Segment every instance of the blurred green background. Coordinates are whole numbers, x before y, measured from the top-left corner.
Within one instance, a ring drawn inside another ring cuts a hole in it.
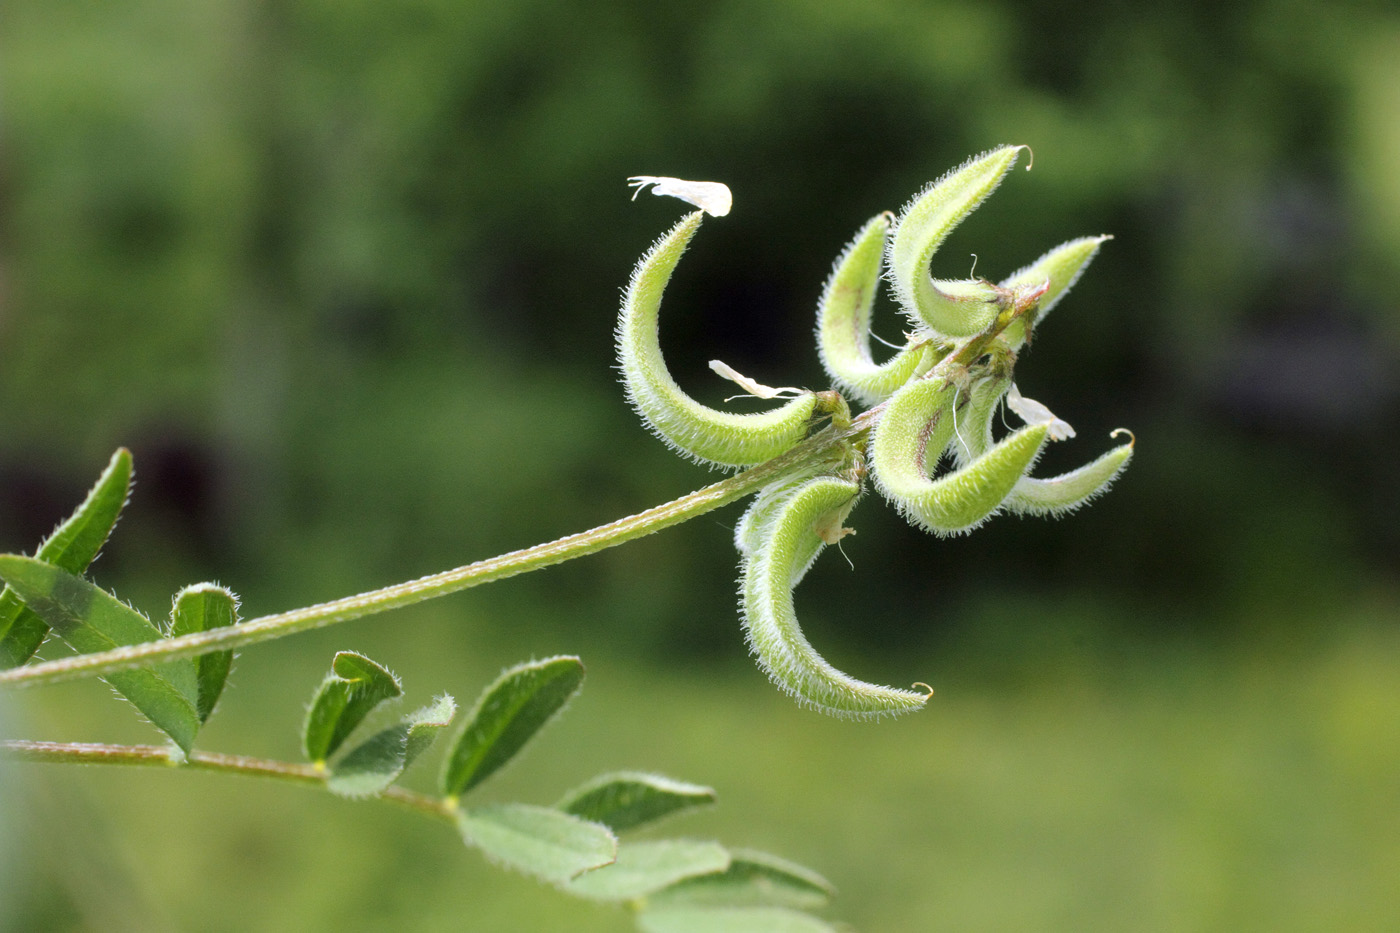
[[[629,174],[724,180],[736,193],[732,216],[707,223],[669,291],[662,338],[679,381],[709,402],[726,394],[704,365],[716,356],[764,382],[825,387],[810,336],[815,299],[834,256],[862,222],[974,153],[1001,143],[1030,143],[1036,157],[948,241],[935,271],[1000,277],[1064,239],[1107,231],[1116,235],[1022,360],[1017,382],[1080,430],[1046,458],[1049,470],[1090,459],[1121,424],[1140,439],[1133,465],[1108,498],[1061,523],[999,519],[968,539],[936,540],[908,528],[874,496],[852,516],[859,533],[803,583],[798,606],[812,641],[857,677],[938,688],[927,713],[881,726],[836,722],[796,709],[747,661],[734,605],[733,508],[599,556],[416,608],[245,651],[205,747],[295,758],[301,709],[337,648],[359,649],[400,672],[413,705],[445,689],[467,704],[499,668],[534,655],[580,653],[591,680],[572,710],[486,795],[545,803],[598,770],[638,767],[716,786],[722,805],[665,830],[768,849],[822,870],[841,891],[829,915],[862,930],[1378,930],[1400,928],[1400,164],[1400,12],[1382,0],[1125,3],[1120,0],[836,0],[760,3],[136,0],[118,4],[8,0],[0,25],[0,551],[29,550],[76,502],[118,444],[136,454],[137,494],[93,577],[158,617],[180,585],[211,577],[237,590],[250,617],[420,575],[588,527],[677,496],[716,477],[669,454],[629,413],[612,368],[612,320],[632,262],[685,208],[670,199],[627,200]],[[217,776],[12,765],[0,771],[0,926],[18,930],[620,930],[629,920],[489,867],[443,829],[389,809]],[[4,735],[61,740],[154,741],[102,684],[82,683],[0,696]],[[875,329],[894,340],[901,324],[886,303]]]

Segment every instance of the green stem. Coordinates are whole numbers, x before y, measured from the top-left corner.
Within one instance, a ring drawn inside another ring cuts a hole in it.
[[[308,607],[256,618],[237,625],[0,671],[0,687],[32,686],[104,674],[258,643],[408,605],[585,556],[668,528],[729,504],[777,480],[819,462],[842,459],[846,451],[866,440],[884,405],[873,407],[845,424],[831,424],[781,456],[672,501],[592,529],[418,579]],[[942,376],[976,361],[999,333],[1027,309],[1015,308],[1005,310],[986,331],[967,341],[923,378]]]
[[[19,740],[0,740],[0,758],[24,762],[119,765],[180,768],[268,778],[295,783],[326,786],[326,773],[310,765],[275,760],[197,751],[186,757],[167,746],[43,742]],[[449,823],[454,822],[455,814],[442,800],[397,787],[389,787],[375,798],[401,805]]]
[[[736,501],[813,458],[827,456],[841,441],[829,428],[780,457],[729,478],[643,512],[566,537],[480,561],[437,574],[316,605],[262,617],[232,626],[0,671],[0,686],[31,686],[103,674],[253,644],[408,605],[588,555],[664,529]]]

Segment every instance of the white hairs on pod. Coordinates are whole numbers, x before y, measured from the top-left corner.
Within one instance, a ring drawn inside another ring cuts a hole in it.
[[[704,214],[697,210],[677,223],[639,260],[626,290],[616,332],[619,363],[627,397],[652,431],[674,448],[697,460],[733,468],[760,463],[784,453],[806,437],[819,400],[814,392],[802,391],[785,405],[770,411],[744,414],[719,411],[697,402],[681,389],[669,373],[660,347],[658,318],[663,293],[677,263],[700,224]],[[748,379],[750,386],[761,385]]]
[[[1112,438],[1125,432],[1131,440],[1110,450],[1094,460],[1072,471],[1046,478],[1023,476],[1016,483],[1004,501],[1006,510],[1019,514],[1053,517],[1071,513],[1106,491],[1127,465],[1133,454],[1135,442],[1130,431],[1120,428],[1111,433]],[[1009,377],[991,376],[979,381],[972,390],[972,400],[960,424],[955,452],[957,461],[965,465],[983,455],[994,446],[992,429],[998,404],[1006,395],[1008,408],[1029,423],[1044,422],[1047,413],[1053,421],[1058,420],[1045,407],[1019,396],[1015,404],[1011,401]]]
[[[896,355],[883,363],[875,363],[870,348],[872,309],[880,281],[886,239],[893,216],[887,212],[870,219],[839,256],[826,283],[819,303],[816,333],[820,359],[827,372],[838,384],[863,403],[871,405],[884,401],[910,379],[924,374],[947,352],[926,329],[920,328]]]
[[[873,432],[870,457],[878,489],[911,521],[930,532],[944,536],[969,532],[996,513],[1021,476],[1032,466],[1046,440],[1048,427],[1038,424],[1016,432],[969,463],[935,480],[930,476],[953,437],[954,400],[958,390],[939,379],[912,381],[892,397]]]
[[[861,484],[834,476],[820,476],[798,483],[785,485],[762,492],[740,524],[737,540],[745,556],[742,567],[741,593],[745,632],[751,650],[772,681],[803,705],[840,718],[871,719],[920,709],[932,694],[865,683],[834,668],[805,640],[794,611],[793,590],[828,542],[836,540],[846,531],[840,526],[860,495]]]

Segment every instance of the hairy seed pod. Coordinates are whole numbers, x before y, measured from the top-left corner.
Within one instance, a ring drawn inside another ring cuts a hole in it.
[[[771,534],[773,524],[779,511],[793,492],[815,475],[826,470],[824,466],[815,466],[800,474],[768,486],[761,490],[743,514],[735,528],[734,543],[742,558],[748,558],[764,546]]]
[[[862,402],[870,406],[884,401],[906,382],[928,371],[947,351],[936,344],[930,335],[918,338],[885,363],[875,364],[870,349],[871,314],[879,283],[886,238],[893,216],[884,212],[868,222],[839,256],[825,286],[819,303],[817,333],[819,354],[823,366],[836,383]]]
[[[912,382],[893,396],[874,429],[871,441],[871,459],[878,488],[910,521],[942,537],[968,532],[996,513],[1017,482],[1032,465],[1047,439],[1047,425],[1041,424],[1018,431],[971,462],[935,480],[929,477],[954,434],[958,389],[938,379]]]
[[[817,404],[817,394],[806,391],[779,408],[767,412],[742,414],[717,411],[692,400],[674,381],[667,369],[659,345],[658,316],[663,292],[678,261],[701,222],[704,212],[697,211],[687,216],[657,241],[636,266],[626,291],[616,335],[620,366],[628,399],[654,433],[677,450],[697,460],[732,467],[752,465],[778,456],[805,438]]]
[[[869,719],[920,709],[930,694],[865,683],[833,668],[807,641],[796,619],[792,591],[827,543],[840,537],[842,522],[860,496],[861,484],[837,477],[822,476],[762,493],[749,512],[760,516],[740,523],[752,529],[751,546],[742,565],[742,605],[746,635],[750,648],[772,681],[803,705],[842,718]]]
[[[906,313],[938,334],[953,337],[971,337],[990,324],[1000,309],[1000,295],[993,283],[973,279],[952,281],[931,279],[929,266],[933,255],[952,229],[993,192],[1014,164],[1023,146],[1005,146],[977,156],[933,182],[906,206],[900,216],[887,254],[889,273],[896,294]]]
[[[1014,351],[1026,343],[1028,333],[1064,296],[1077,281],[1104,243],[1113,237],[1107,235],[1073,239],[1052,249],[1033,262],[1014,273],[1000,284],[1003,289],[1012,290],[1049,281],[1049,287],[1039,301],[1031,321],[1022,318],[1012,322],[1000,336]]]
[[[1049,478],[1020,477],[1003,503],[1007,510],[1019,514],[1042,516],[1058,516],[1071,513],[1106,491],[1127,465],[1133,454],[1135,443],[1130,432],[1120,428],[1110,434],[1115,437],[1121,432],[1127,433],[1131,441],[1116,447],[1080,468]],[[964,415],[960,415],[954,449],[958,464],[970,464],[993,448],[993,424],[998,405],[1011,386],[1010,377],[990,376],[977,382],[971,390],[971,401]]]

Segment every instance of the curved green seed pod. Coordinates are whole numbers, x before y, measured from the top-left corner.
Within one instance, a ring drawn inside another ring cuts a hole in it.
[[[1080,468],[1049,478],[1022,477],[1004,503],[1009,511],[1021,514],[1060,516],[1074,511],[1108,490],[1112,483],[1127,465],[1133,454],[1135,441],[1126,429],[1119,428],[1110,433],[1112,438],[1126,432],[1131,440],[1116,447]]]
[[[907,314],[931,328],[935,333],[955,337],[970,337],[989,325],[998,313],[1000,297],[995,285],[981,280],[935,281],[930,277],[930,260],[949,232],[994,190],[1014,164],[1023,146],[1005,146],[977,156],[932,183],[906,206],[899,219],[888,252],[889,273],[897,296]]]
[[[743,563],[742,586],[744,625],[749,646],[772,681],[803,705],[836,717],[868,719],[921,709],[930,694],[865,683],[835,669],[817,653],[803,635],[795,615],[792,591],[825,545],[842,535],[841,524],[861,493],[860,483],[825,475],[785,489],[777,495],[777,507],[761,525],[766,532],[760,545],[752,549]],[[762,496],[754,508],[766,504]]]
[[[873,405],[885,400],[910,379],[926,373],[944,354],[928,340],[918,340],[884,363],[874,363],[870,348],[870,323],[872,310],[879,283],[886,238],[893,216],[887,212],[869,220],[838,258],[825,286],[819,303],[817,332],[819,356],[824,367],[836,383],[865,404]]]
[[[743,514],[735,529],[735,545],[742,557],[747,558],[764,546],[771,535],[773,525],[781,508],[796,489],[826,467],[816,466],[796,476],[768,486],[761,490]]]
[[[670,445],[694,459],[726,466],[744,466],[763,462],[781,454],[805,438],[817,404],[816,394],[807,391],[776,410],[748,415],[717,411],[692,400],[674,381],[665,366],[658,337],[658,314],[663,292],[680,257],[700,223],[704,212],[697,211],[687,216],[655,243],[635,268],[626,291],[616,335],[620,366],[628,399],[654,433]]]
[[[1003,502],[1007,510],[1019,514],[1057,517],[1074,511],[1106,491],[1127,465],[1133,454],[1135,443],[1130,432],[1120,428],[1110,434],[1114,438],[1121,432],[1129,434],[1129,442],[1116,447],[1080,468],[1049,478],[1021,477]],[[1010,376],[988,378],[978,383],[971,391],[972,401],[959,419],[955,449],[956,459],[961,464],[970,464],[993,447],[992,425],[998,405],[1010,386]]]
[[[957,390],[938,379],[911,383],[891,398],[871,438],[871,458],[878,488],[911,521],[929,531],[944,536],[968,532],[996,513],[1023,474],[1030,468],[1047,439],[1048,425],[1033,425],[1016,432],[965,466],[935,480],[928,478],[954,432],[954,396]]]
[[[1064,296],[1077,281],[1104,243],[1112,238],[1109,234],[1075,239],[1055,247],[1030,264],[1017,271],[1000,284],[1003,289],[1012,290],[1049,281],[1049,287],[1041,298],[1030,322],[1023,318],[1012,322],[1002,333],[1001,338],[1013,349],[1018,349],[1026,342],[1027,328],[1036,325]]]

